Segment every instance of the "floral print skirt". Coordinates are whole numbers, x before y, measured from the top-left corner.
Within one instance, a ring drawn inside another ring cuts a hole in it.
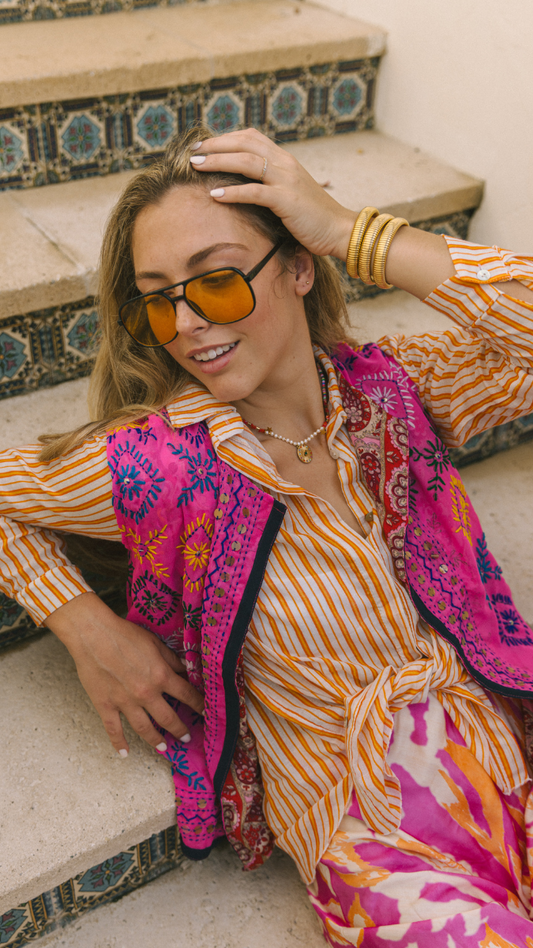
[[[365,827],[355,797],[317,868],[316,879],[307,891],[323,925],[326,942],[332,946],[360,946],[370,948],[533,948],[533,915],[531,911],[531,878],[533,866],[533,796],[530,782],[507,797],[502,794],[468,748],[438,699],[431,692],[426,703],[408,706],[397,713],[388,762],[402,785],[403,813],[399,831],[382,836]]]

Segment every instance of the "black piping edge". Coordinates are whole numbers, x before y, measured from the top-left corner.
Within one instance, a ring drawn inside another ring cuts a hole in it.
[[[212,842],[209,846],[202,849],[192,849],[184,843],[183,839],[180,834],[180,846],[183,853],[186,857],[192,861],[201,861],[207,859],[218,841],[218,838]]]
[[[237,663],[259,593],[270,554],[286,511],[286,506],[275,500],[257,548],[253,564],[229,637],[222,664],[222,669],[226,706],[226,730],[222,752],[213,780],[215,793],[220,797],[233,757],[239,731],[239,698],[235,682],[235,672]]]
[[[526,691],[497,684],[486,677],[471,665],[465,655],[462,647],[457,638],[451,633],[440,619],[432,614],[422,601],[414,589],[410,586],[410,594],[419,613],[427,622],[453,646],[459,655],[464,666],[476,681],[489,690],[508,697],[523,698],[533,698],[533,690]]]

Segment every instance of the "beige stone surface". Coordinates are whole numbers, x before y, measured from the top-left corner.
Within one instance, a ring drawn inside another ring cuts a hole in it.
[[[111,905],[89,914],[74,924],[40,942],[48,948],[173,948],[324,948],[325,943],[318,920],[294,865],[287,855],[277,850],[264,866],[250,873],[243,873],[234,854],[225,847],[215,851],[202,863],[188,863]]]
[[[34,222],[26,218],[20,211],[20,207],[8,192],[0,195],[0,259],[2,263],[0,270],[0,319],[16,313],[38,309],[44,297],[49,301],[46,305],[54,305],[63,302],[64,298],[79,299],[85,295],[83,278],[79,275],[76,263],[46,236]]]
[[[4,208],[13,216],[15,206],[21,215],[16,224],[22,235],[11,242],[5,235],[7,259],[14,264],[13,275],[9,265],[0,272],[0,312],[6,316],[73,301],[93,292],[96,286],[98,259],[105,222],[114,203],[134,172],[70,182],[45,188],[15,191],[0,195],[0,220],[4,221]],[[320,183],[328,183],[328,192],[346,206],[358,209],[369,202],[414,221],[475,206],[481,198],[481,183],[453,170],[405,145],[387,138],[376,132],[359,132],[327,138],[291,143],[286,146],[308,169]],[[28,252],[22,234],[28,229],[40,236],[45,250]],[[57,256],[64,259],[67,270],[63,276],[54,264]]]
[[[368,204],[376,205],[382,211],[404,217],[411,223],[477,206],[482,198],[483,186],[479,180],[460,172],[413,147],[371,131],[351,135],[312,139],[292,143],[287,146],[292,153],[320,183],[329,182],[328,192],[343,205],[357,210]]]
[[[3,765],[0,786],[0,914],[75,875],[175,822],[174,790],[169,765],[130,731],[130,756],[123,761],[111,746],[101,723],[77,677],[75,666],[65,648],[50,632],[40,638],[0,654],[0,759]]]
[[[18,446],[35,443],[41,434],[65,432],[85,423],[89,420],[87,402],[88,378],[83,378],[0,401],[0,451]]]
[[[81,97],[131,92],[183,84],[201,83],[215,78],[380,55],[384,51],[385,35],[383,30],[310,4],[285,0],[243,0],[239,3],[178,5],[96,16],[4,25],[2,35],[4,54],[0,60],[0,102],[3,107]],[[52,49],[61,54],[49,55]]]

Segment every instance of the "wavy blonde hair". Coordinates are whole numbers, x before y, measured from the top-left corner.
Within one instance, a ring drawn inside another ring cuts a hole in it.
[[[157,204],[173,188],[191,186],[210,190],[215,187],[246,183],[251,180],[240,175],[217,172],[203,173],[194,169],[189,160],[193,144],[213,136],[213,131],[203,124],[197,124],[184,133],[173,137],[162,156],[142,171],[126,186],[108,220],[100,256],[98,304],[100,327],[100,346],[91,378],[89,399],[91,422],[67,434],[42,436],[41,460],[47,461],[65,454],[90,436],[103,433],[113,425],[130,422],[158,411],[176,396],[191,377],[164,348],[148,349],[140,347],[122,327],[118,319],[119,306],[139,293],[136,285],[132,249],[133,230],[138,214],[148,206]],[[312,342],[331,352],[342,341],[347,339],[347,313],[341,277],[331,259],[313,255],[315,274],[313,286],[304,299],[306,317]],[[298,244],[278,217],[269,209],[254,205],[234,204],[234,209],[258,232],[274,243],[283,238],[287,241],[278,255],[282,272],[293,264]]]

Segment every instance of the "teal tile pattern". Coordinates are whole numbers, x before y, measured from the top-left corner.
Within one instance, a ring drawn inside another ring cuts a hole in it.
[[[0,109],[0,190],[38,186],[143,167],[161,154],[170,136],[199,120],[207,121],[218,133],[242,126],[254,126],[279,142],[372,128],[374,88],[379,59],[371,58],[212,80],[208,83],[144,91],[135,93],[47,103]]]
[[[148,7],[161,6],[173,6],[186,2],[192,2],[192,0],[0,0],[0,25],[15,22],[24,22],[37,20],[105,14],[120,11],[129,11]]]
[[[0,945],[6,948],[21,948],[77,919],[85,913],[117,899],[179,865],[183,860],[177,827],[173,826],[101,863],[31,900],[16,907],[0,916]]]

